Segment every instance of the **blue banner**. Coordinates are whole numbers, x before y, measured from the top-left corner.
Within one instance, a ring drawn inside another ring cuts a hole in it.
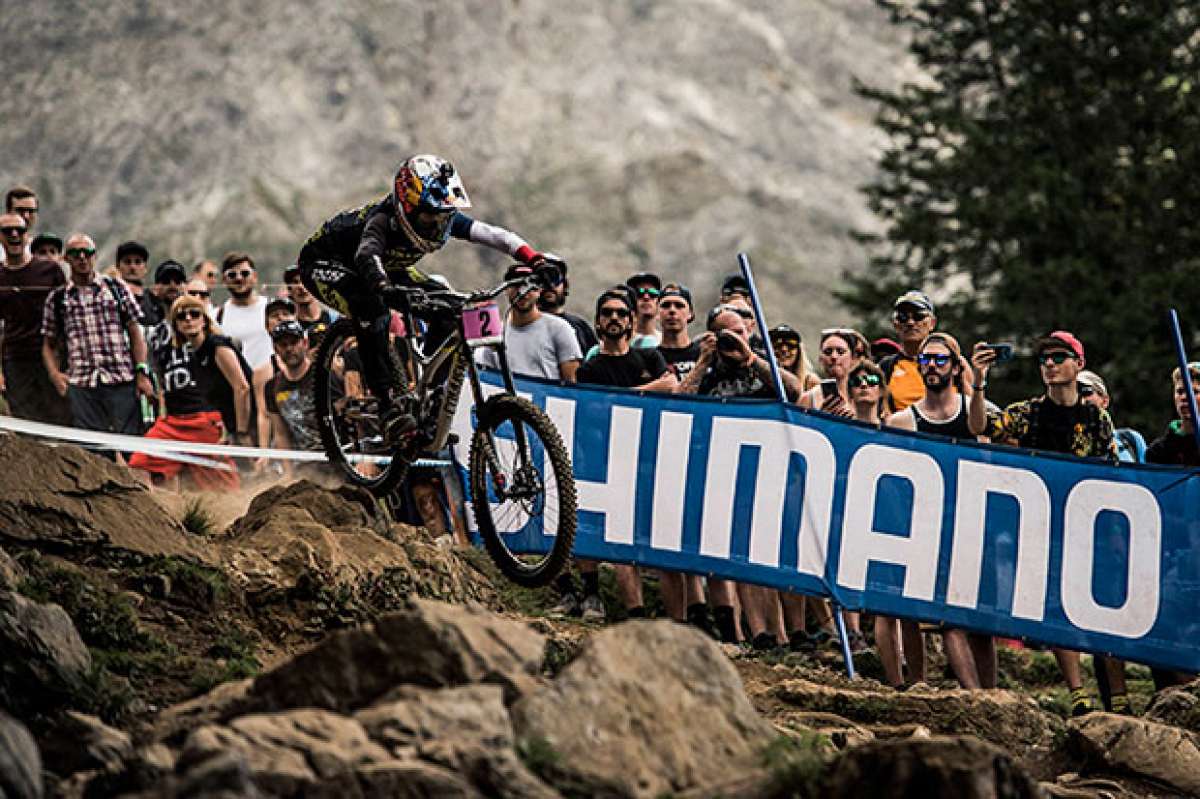
[[[578,491],[579,520],[575,551],[579,557],[703,574],[836,599],[842,607],[951,625],[1194,672],[1200,665],[1200,471],[1127,464],[1118,465],[870,427],[775,402],[685,397],[519,379],[517,388],[552,417],[571,452]],[[546,531],[521,519],[512,521],[512,548],[544,552],[551,541]],[[472,410],[465,397],[455,422],[463,447],[470,444]]]

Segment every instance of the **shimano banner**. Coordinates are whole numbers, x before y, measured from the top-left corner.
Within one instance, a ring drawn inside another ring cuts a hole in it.
[[[772,401],[723,401],[519,380],[519,389],[554,419],[572,455],[579,500],[578,556],[704,574],[835,598],[843,607],[930,621],[1190,671],[1200,671],[1200,471],[1095,462],[884,430],[810,413]],[[516,531],[511,546],[534,551],[547,547],[540,533]],[[471,407],[463,401],[455,425],[464,447],[470,444]]]

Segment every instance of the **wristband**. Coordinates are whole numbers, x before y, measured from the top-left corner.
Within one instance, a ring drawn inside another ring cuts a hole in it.
[[[527,264],[539,256],[540,254],[527,245],[523,245],[512,254],[520,261]]]
[[[135,365],[135,372],[142,374],[148,377],[150,376],[150,370],[148,365],[144,362],[140,362]]]
[[[985,380],[985,382],[981,384],[972,384],[972,389],[976,391],[980,391],[986,388],[987,384]]]

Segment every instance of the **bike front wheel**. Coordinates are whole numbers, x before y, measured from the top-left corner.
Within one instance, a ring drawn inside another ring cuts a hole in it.
[[[470,481],[472,505],[480,535],[491,558],[505,576],[523,587],[547,586],[559,575],[570,559],[576,532],[576,489],[569,455],[554,424],[544,412],[525,399],[506,394],[492,397],[480,407],[470,452]]]

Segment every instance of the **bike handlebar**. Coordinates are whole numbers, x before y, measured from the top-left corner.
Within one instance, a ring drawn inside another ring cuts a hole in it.
[[[424,306],[433,310],[457,311],[464,305],[493,299],[511,287],[523,286],[523,294],[539,286],[540,279],[537,273],[505,281],[490,289],[469,293],[460,292],[452,289],[439,289],[429,290],[415,287],[389,286],[383,290],[383,300],[388,307],[395,307],[404,297],[414,306]]]

